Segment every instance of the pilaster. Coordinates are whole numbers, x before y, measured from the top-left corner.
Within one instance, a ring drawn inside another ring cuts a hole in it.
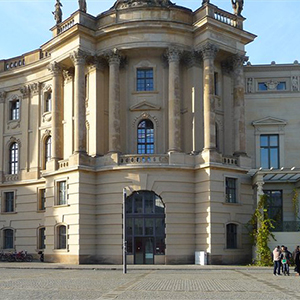
[[[3,178],[4,172],[3,174],[4,169],[3,160],[4,160],[3,143],[4,125],[4,109],[6,96],[6,92],[4,90],[0,90],[0,184],[3,180]]]

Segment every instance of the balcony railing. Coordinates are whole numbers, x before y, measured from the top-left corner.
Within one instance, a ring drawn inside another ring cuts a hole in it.
[[[299,232],[300,230],[300,221],[284,221],[280,223],[277,223],[273,226],[275,226],[275,228],[271,230],[274,232]]]
[[[169,162],[169,156],[167,155],[156,155],[150,154],[152,155],[121,155],[120,158],[120,165],[133,164],[165,164]]]

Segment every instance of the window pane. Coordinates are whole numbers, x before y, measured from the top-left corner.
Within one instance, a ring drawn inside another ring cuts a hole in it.
[[[135,230],[134,234],[135,236],[139,235],[143,235],[143,219],[141,218],[135,218]]]
[[[152,218],[146,218],[145,221],[145,235],[154,235],[154,219]]]
[[[126,221],[126,233],[128,236],[132,236],[133,234],[133,218],[127,218]]]
[[[265,169],[269,168],[269,162],[268,149],[261,149],[261,167]]]
[[[227,227],[227,248],[230,249],[236,249],[237,247],[237,225],[233,224],[228,224]]]
[[[4,249],[12,249],[13,247],[13,230],[9,229],[6,229],[4,232]]]
[[[133,207],[132,201],[133,203],[133,197],[128,197],[126,200],[126,213],[130,213],[129,214],[133,213],[133,209],[132,205]]]
[[[286,90],[286,82],[280,82],[277,86],[277,90]]]
[[[66,227],[64,226],[60,226],[59,229],[59,249],[66,249]]]
[[[258,90],[261,91],[266,91],[267,89],[267,87],[265,83],[258,83]]]
[[[271,135],[269,136],[270,140],[270,146],[278,146],[278,136],[276,135]]]
[[[276,149],[270,149],[270,165],[271,163],[270,167],[277,168],[279,168],[278,155],[278,149],[274,148]]]
[[[156,255],[161,255],[165,254],[165,238],[163,237],[157,237],[156,240],[155,251]]]
[[[134,212],[137,213],[143,213],[143,200],[141,196],[140,195],[136,195],[135,197],[134,208]]]
[[[263,146],[268,146],[269,145],[268,140],[268,136],[262,135],[260,137],[260,145]]]

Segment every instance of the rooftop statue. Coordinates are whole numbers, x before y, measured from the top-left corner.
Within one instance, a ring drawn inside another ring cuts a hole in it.
[[[244,4],[244,0],[231,0],[233,9],[234,10],[234,14],[238,16],[242,16],[241,15],[243,8]]]
[[[55,9],[55,11],[51,13],[54,15],[54,19],[56,20],[56,24],[58,24],[62,22],[62,12],[61,7],[63,6],[60,2],[60,0],[56,0]]]
[[[210,0],[203,0],[202,2],[202,6],[203,5],[207,3],[210,3]]]
[[[86,13],[87,9],[87,5],[85,0],[78,0],[79,8],[79,10]]]

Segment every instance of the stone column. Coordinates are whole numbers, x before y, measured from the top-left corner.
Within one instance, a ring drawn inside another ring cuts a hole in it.
[[[86,59],[88,54],[80,49],[78,49],[69,55],[75,65],[74,84],[74,153],[86,154],[86,111],[85,94],[86,96],[85,89],[85,69]]]
[[[110,153],[118,153],[121,151],[120,134],[120,87],[119,72],[121,57],[117,51],[112,51],[106,55],[109,65],[109,139],[108,144]]]
[[[52,74],[53,78],[52,79],[52,130],[51,134],[52,138],[52,145],[51,154],[53,159],[57,161],[63,159],[63,130],[62,126],[63,112],[62,85],[63,87],[62,73],[62,69],[60,65],[56,62],[49,64],[48,69]]]
[[[214,60],[218,50],[216,46],[212,44],[208,43],[201,49],[203,60],[203,90],[204,88],[203,97],[204,123],[204,150],[216,150],[216,142],[215,119],[215,99],[214,90],[215,92],[214,83]]]
[[[167,51],[167,56],[169,64],[169,89],[168,96],[169,94],[168,109],[169,141],[169,147],[168,152],[181,152],[181,113],[180,76],[179,72],[180,56],[181,52],[175,48],[169,48]]]
[[[234,81],[233,92],[233,115],[234,121],[233,119],[234,131],[234,155],[238,156],[242,155],[246,155],[246,143],[245,120],[245,100],[244,96],[245,92],[244,78],[243,63],[248,59],[244,55],[240,55],[236,54],[233,58],[233,77]]]

